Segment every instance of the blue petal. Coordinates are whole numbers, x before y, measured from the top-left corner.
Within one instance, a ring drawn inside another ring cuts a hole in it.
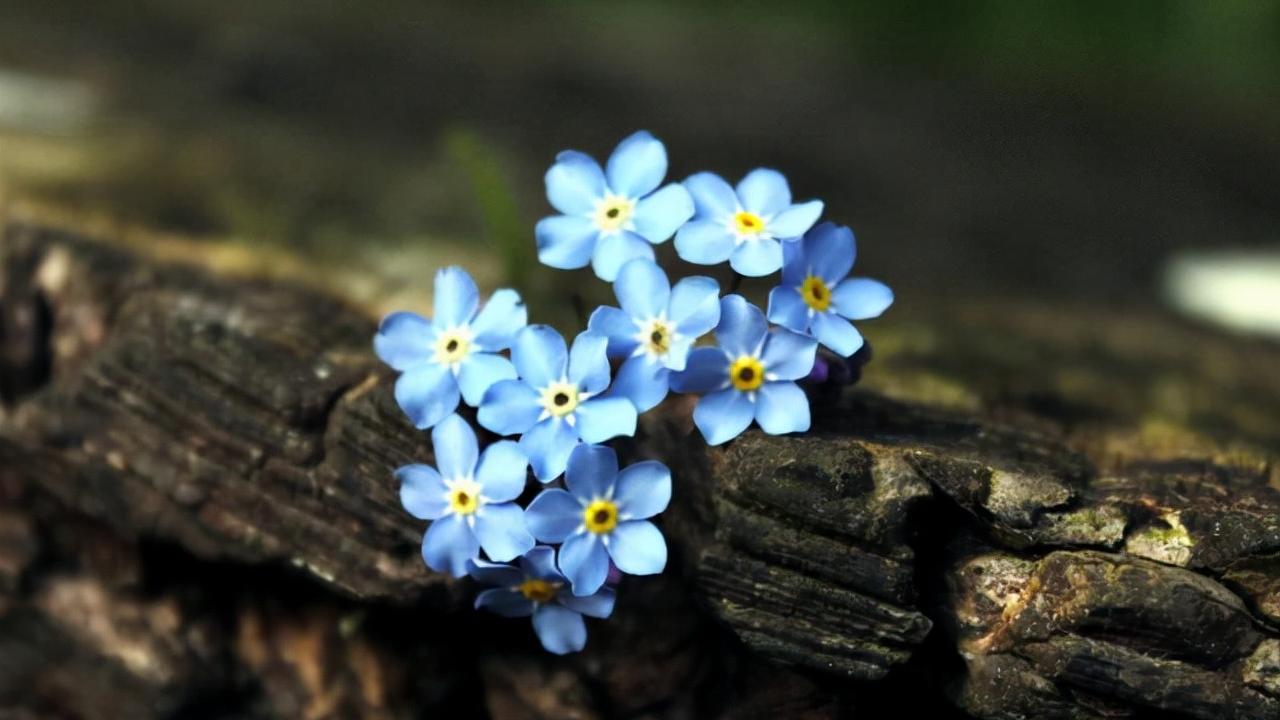
[[[689,355],[698,339],[698,336],[683,336],[671,342],[666,353],[661,359],[661,363],[668,369],[672,371],[683,371],[686,367]],[[716,307],[719,305],[717,300]]]
[[[516,379],[517,375],[515,367],[506,357],[486,352],[474,352],[469,354],[459,367],[457,381],[463,398],[468,405],[477,407],[481,404],[488,389],[499,381]]]
[[[696,213],[695,217],[700,220],[709,220],[723,227],[729,216],[738,210],[739,200],[732,187],[721,176],[708,172],[701,172],[687,178],[683,184],[693,198]]]
[[[580,500],[588,501],[598,498],[610,496],[618,474],[618,461],[615,451],[607,446],[582,444],[578,446],[570,456],[565,479],[569,491]]]
[[[555,562],[555,549],[549,546],[543,545],[532,548],[520,561],[520,566],[524,574],[533,578],[550,581],[561,582],[565,580],[557,568]]]
[[[479,545],[472,531],[458,515],[450,515],[432,523],[425,534],[422,549],[423,557],[428,567],[438,572],[446,572],[456,577],[463,577],[468,571],[468,562],[478,557]]]
[[[670,184],[638,202],[632,217],[636,232],[651,243],[658,244],[670,238],[694,213],[693,201],[687,190],[680,184]]]
[[[533,614],[533,627],[544,649],[554,654],[561,655],[579,651],[585,646],[587,635],[584,620],[580,614],[558,604],[545,604],[537,607]]]
[[[692,276],[679,280],[672,289],[668,311],[668,318],[675,326],[678,333],[688,337],[697,338],[709,332],[718,324],[720,316],[719,285],[712,277]]]
[[[813,200],[807,202],[791,206],[778,214],[768,221],[767,230],[776,238],[783,239],[798,238],[805,234],[814,224],[821,215],[824,207],[823,201]]]
[[[881,282],[867,278],[854,278],[841,283],[834,289],[833,298],[836,310],[840,315],[853,320],[873,318],[878,316],[893,303],[894,297],[892,290]]]
[[[805,274],[812,272],[824,280],[828,285],[833,287],[847,276],[853,266],[856,250],[854,235],[849,228],[825,222],[810,230],[802,241],[807,262]]]
[[[610,367],[606,352],[608,341],[607,336],[587,330],[581,333],[576,337],[570,350],[567,375],[570,381],[586,392],[594,394],[601,392],[610,384]]]
[[[447,490],[438,472],[430,466],[419,464],[411,464],[396,469],[395,476],[401,483],[400,496],[402,504],[406,511],[418,519],[434,520],[443,515],[448,506],[446,495]]]
[[[621,515],[626,519],[646,519],[661,512],[667,508],[671,497],[672,485],[670,470],[662,463],[655,461],[643,461],[627,467],[619,473],[614,494]]]
[[[592,314],[588,323],[588,330],[608,336],[607,354],[611,357],[625,357],[631,354],[638,346],[638,342],[634,337],[639,333],[639,328],[631,317],[621,309],[609,306],[600,306]]]
[[[807,332],[809,319],[809,308],[793,285],[781,285],[772,289],[769,296],[767,317],[770,322],[790,329],[796,332]]]
[[[580,597],[567,593],[563,593],[557,597],[557,601],[565,607],[573,611],[589,617],[604,619],[611,615],[615,604],[615,590],[605,587],[591,595]]]
[[[525,573],[521,569],[508,564],[494,563],[483,560],[477,559],[468,563],[468,574],[478,582],[487,585],[506,587],[517,585],[524,580]]]
[[[614,563],[622,572],[632,575],[650,575],[660,573],[665,567],[667,559],[667,547],[661,532],[648,520],[634,520],[620,523],[610,535],[607,548]]]
[[[609,187],[614,193],[630,198],[637,198],[647,195],[657,188],[666,174],[668,163],[667,153],[664,145],[647,131],[639,131],[621,141],[606,163],[606,175]]]
[[[512,351],[512,359],[521,379],[531,387],[541,389],[551,383],[560,381],[566,377],[568,352],[564,339],[558,332],[548,325],[538,324],[527,326],[518,333]]]
[[[776,170],[764,168],[758,168],[747,174],[738,184],[736,188],[737,195],[745,209],[761,215],[772,215],[786,209],[791,203],[791,195],[788,184],[784,176]]]
[[[483,487],[483,495],[494,502],[506,502],[514,500],[522,493],[526,483],[528,467],[528,460],[515,441],[501,440],[490,444],[481,454],[475,473],[475,480]]]
[[[793,332],[784,328],[776,328],[769,336],[760,357],[765,367],[766,376],[770,379],[795,380],[805,377],[811,372],[814,366],[817,344],[813,338]]]
[[[557,269],[574,269],[584,267],[589,263],[596,247],[600,231],[590,218],[578,216],[559,215],[547,217],[539,221],[535,227],[535,235],[539,262]]]
[[[757,356],[768,333],[768,325],[762,312],[739,295],[734,294],[722,297],[720,320],[716,333],[717,342],[728,356],[735,358],[746,355]]]
[[[799,287],[808,276],[810,264],[807,254],[807,244],[801,240],[800,242],[783,242],[783,248],[784,262],[782,270],[782,279],[781,284],[785,286]]]
[[[755,410],[755,419],[766,433],[777,435],[808,430],[810,426],[810,412],[808,400],[803,391],[793,382],[770,382],[762,386],[758,391],[758,398]]]
[[[502,617],[526,617],[532,614],[534,610],[534,603],[523,596],[520,592],[505,588],[493,588],[481,592],[477,595],[474,605],[476,609],[486,609]]]
[[[652,246],[640,236],[627,230],[601,238],[596,247],[591,262],[593,270],[600,279],[610,282],[614,281],[621,267],[629,261],[636,258],[642,258],[653,260],[655,256]]]
[[[632,260],[622,267],[614,284],[615,293],[623,310],[631,317],[644,320],[655,317],[666,311],[671,297],[671,287],[666,275],[655,262],[642,260]]]
[[[740,435],[751,423],[754,413],[753,404],[745,393],[729,388],[705,396],[698,402],[693,415],[694,421],[709,445],[719,445]]]
[[[429,363],[408,369],[395,383],[394,394],[398,404],[418,429],[428,429],[456,410],[460,395],[456,380],[450,370],[445,366],[433,363]]]
[[[693,220],[681,226],[676,235],[675,246],[677,253],[681,259],[694,264],[711,265],[722,263],[729,259],[735,249],[735,240],[722,222],[707,220]]]
[[[861,335],[848,320],[841,318],[833,313],[825,312],[814,315],[812,326],[812,335],[820,342],[834,352],[844,357],[849,357],[862,347],[864,341]]]
[[[445,267],[437,271],[434,282],[434,290],[433,325],[439,329],[447,329],[469,324],[478,306],[479,292],[473,280],[465,271],[458,267]]]
[[[411,367],[430,361],[434,352],[433,345],[435,331],[430,322],[418,315],[408,312],[395,312],[384,318],[374,339],[375,352],[381,360],[397,371],[403,371]]]
[[[474,532],[480,545],[491,560],[502,562],[513,560],[534,548],[534,538],[526,527],[522,509],[514,502],[486,503],[477,514],[475,520]]]
[[[516,291],[509,289],[500,289],[494,292],[472,323],[473,342],[481,349],[490,352],[496,352],[510,348],[514,341],[515,334],[527,324],[527,308]]]
[[[548,202],[560,212],[569,215],[583,215],[591,212],[594,208],[597,200],[603,197],[605,192],[605,177],[598,163],[589,156],[577,151],[565,151],[558,154],[555,162],[544,176]]]
[[[581,502],[566,490],[555,488],[543,491],[533,500],[525,511],[525,524],[530,531],[539,541],[551,543],[562,543],[582,525],[584,508]]]
[[[477,438],[468,423],[455,413],[438,422],[431,434],[437,467],[443,477],[451,480],[473,476],[478,456]]]
[[[561,546],[558,556],[558,561],[561,572],[570,581],[573,594],[579,596],[587,596],[596,593],[603,585],[609,571],[609,555],[598,535],[584,532],[568,537]]]
[[[578,432],[561,418],[548,418],[535,425],[520,438],[520,447],[529,458],[531,466],[538,480],[545,483],[553,480],[563,473],[570,453],[578,443]]]
[[[638,413],[646,412],[660,403],[668,394],[670,370],[645,355],[634,355],[623,362],[609,391],[608,396],[625,398],[631,402]]]
[[[738,274],[749,277],[761,277],[778,271],[782,267],[783,259],[782,247],[780,242],[772,239],[761,238],[746,240],[735,249],[730,257],[730,266]]]
[[[576,410],[578,435],[587,443],[599,443],[618,436],[634,436],[637,419],[637,410],[630,400],[619,397],[602,397],[592,399],[580,404]]]
[[[673,373],[670,379],[671,389],[676,392],[695,393],[704,393],[720,389],[729,383],[728,372],[729,360],[724,351],[719,348],[707,347],[694,348],[689,354],[685,370],[680,372]]]
[[[535,424],[543,411],[537,391],[520,380],[503,380],[493,385],[486,393],[478,411],[477,418],[481,426],[499,435],[514,435],[526,432]]]

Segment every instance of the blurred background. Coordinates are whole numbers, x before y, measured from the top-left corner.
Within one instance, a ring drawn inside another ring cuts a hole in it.
[[[968,296],[1129,305],[1154,305],[1170,287],[1191,297],[1239,294],[1247,283],[1231,281],[1243,265],[1251,271],[1246,314],[1273,300],[1280,262],[1265,253],[1280,241],[1280,3],[1268,0],[1039,2],[902,0],[875,3],[828,0],[485,3],[193,0],[8,0],[0,11],[0,181],[11,198],[198,239],[220,257],[233,257],[304,276],[378,309],[423,305],[431,271],[442,262],[464,263],[488,284],[513,283],[533,293],[557,281],[534,263],[533,223],[549,212],[540,177],[558,150],[574,147],[604,159],[621,137],[645,127],[668,143],[672,180],[709,168],[735,179],[756,165],[774,166],[790,176],[796,197],[825,199],[828,218],[851,225],[860,239],[859,272],[882,278],[898,289],[900,305]]]

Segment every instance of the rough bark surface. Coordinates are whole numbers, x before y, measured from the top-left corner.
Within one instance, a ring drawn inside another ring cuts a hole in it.
[[[389,390],[392,379],[369,352],[375,319],[322,292],[157,261],[76,232],[11,218],[0,240],[0,717],[359,717],[844,717],[922,711],[934,716],[1275,718],[1280,707],[1280,349],[1147,315],[1009,305],[903,309],[876,338],[877,361],[858,390],[815,394],[815,431],[803,437],[745,436],[712,450],[689,433],[686,405],[677,399],[648,417],[624,455],[663,458],[676,472],[675,504],[662,521],[674,552],[667,574],[624,581],[615,619],[591,624],[588,650],[568,659],[542,654],[527,625],[469,611],[470,586],[426,572],[418,555],[422,525],[401,511],[391,469],[408,461],[430,461],[429,441],[402,419]]]

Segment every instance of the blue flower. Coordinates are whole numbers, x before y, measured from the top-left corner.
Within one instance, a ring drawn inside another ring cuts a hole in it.
[[[691,277],[680,280],[672,287],[663,271],[649,259],[634,259],[623,266],[614,285],[615,293],[621,307],[602,306],[592,313],[588,329],[608,336],[608,356],[626,359],[619,369],[609,394],[629,398],[641,413],[657,405],[667,395],[671,370],[683,370],[692,345],[698,338],[711,330],[719,322],[718,282],[708,277]]]
[[[606,355],[607,337],[588,331],[578,335],[568,352],[564,339],[551,326],[531,325],[518,332],[511,356],[521,379],[499,381],[486,394],[478,412],[478,420],[482,426],[500,435],[523,434],[518,444],[529,458],[537,479],[547,483],[563,473],[570,454],[579,441],[598,443],[617,436],[634,434],[637,417],[635,406],[623,397],[596,397],[609,386],[611,371]]]
[[[877,317],[893,303],[893,292],[881,282],[866,278],[845,279],[853,267],[856,254],[855,237],[849,228],[831,223],[822,223],[809,232],[800,242],[787,245],[782,284],[772,290],[769,297],[768,320],[792,330],[810,335],[834,352],[846,357],[853,355],[863,344],[863,338],[848,320],[859,320]]]
[[[503,617],[531,617],[535,632],[545,649],[557,654],[580,651],[586,643],[586,628],[582,616],[604,619],[612,613],[616,595],[611,588],[603,588],[591,595],[579,597],[568,592],[567,579],[555,568],[553,548],[538,545],[520,559],[519,567],[476,561],[470,565],[470,574],[479,582],[497,587],[482,591],[476,598],[475,607],[487,609]]]
[[[425,562],[431,569],[459,576],[466,574],[468,561],[475,559],[481,547],[490,559],[501,562],[514,559],[532,548],[535,543],[524,523],[521,508],[514,502],[525,486],[528,461],[514,441],[497,441],[479,454],[475,433],[461,417],[451,414],[434,427],[432,439],[438,469],[419,463],[398,468],[396,475],[401,482],[401,501],[406,510],[416,518],[433,521],[424,536],[422,551]]]
[[[472,278],[461,268],[447,266],[436,273],[434,288],[434,318],[430,321],[410,312],[394,312],[384,319],[374,340],[375,351],[384,362],[402,373],[395,385],[394,393],[398,404],[419,429],[430,428],[457,408],[460,395],[470,406],[478,405],[488,388],[498,381],[517,377],[511,361],[496,353],[510,347],[517,331],[528,323],[526,309],[518,294],[510,289],[497,290],[479,313],[479,292]]]
[[[617,456],[611,448],[595,445],[579,445],[569,458],[566,476],[567,491],[559,488],[545,490],[536,497],[525,512],[527,527],[543,542],[562,543],[558,556],[559,570],[570,580],[575,596],[593,595],[605,582],[611,560],[621,572],[634,575],[659,574],[666,565],[667,549],[662,533],[647,519],[665,510],[671,497],[671,477],[668,468],[655,460],[633,464],[619,473]]]
[[[625,261],[638,257],[655,258],[651,245],[666,241],[694,212],[693,201],[684,187],[676,182],[658,189],[667,171],[667,154],[663,144],[646,131],[639,131],[623,140],[610,157],[604,170],[588,155],[575,151],[562,151],[545,176],[547,196],[551,205],[562,214],[541,219],[535,230],[540,261],[554,268],[571,269],[585,267],[589,261],[598,277],[611,282]]]
[[[678,392],[705,393],[694,409],[694,422],[710,445],[719,445],[739,435],[755,420],[766,433],[782,434],[807,430],[810,425],[810,408],[805,394],[794,381],[805,377],[814,368],[817,343],[812,339],[782,328],[769,330],[763,313],[740,296],[731,294],[721,300],[721,320],[716,332],[719,347],[695,349],[690,355],[686,370],[671,377],[671,388]]]
[[[735,189],[719,176],[706,172],[695,174],[683,182],[693,197],[696,209],[694,219],[680,228],[675,241],[676,250],[682,259],[696,264],[711,265],[729,260],[732,269],[740,275],[757,277],[776,272],[783,264],[782,240],[799,238],[815,223],[823,208],[823,202],[815,200],[793,205],[789,187],[784,176],[774,170],[761,168],[752,171],[741,180]]]

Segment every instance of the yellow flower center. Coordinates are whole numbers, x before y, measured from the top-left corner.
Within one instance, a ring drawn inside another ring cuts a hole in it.
[[[665,355],[670,348],[672,332],[670,326],[664,321],[656,319],[650,322],[649,326],[643,334],[643,341],[648,352],[654,355]]]
[[[615,232],[626,227],[634,213],[635,203],[627,198],[616,196],[608,196],[599,203],[595,211],[594,222],[602,232]]]
[[[766,225],[763,219],[757,214],[747,211],[739,211],[733,217],[733,226],[738,235],[755,235],[764,231]]]
[[[732,385],[739,391],[749,392],[758,389],[764,382],[764,367],[760,360],[751,356],[742,356],[732,362],[729,368],[729,375]]]
[[[556,417],[563,417],[573,412],[580,403],[579,388],[571,383],[552,383],[541,391],[541,403],[546,411]]]
[[[482,487],[473,480],[464,480],[455,481],[448,490],[448,500],[451,512],[460,515],[470,515],[480,510]]]
[[[470,334],[467,328],[459,328],[441,333],[436,339],[434,349],[434,360],[441,364],[452,364],[460,362],[466,358],[471,344]]]
[[[596,534],[610,533],[618,524],[618,512],[617,505],[610,500],[598,499],[585,506],[584,515],[584,524],[587,530]]]
[[[530,578],[524,581],[517,586],[517,590],[527,599],[539,603],[548,603],[554,599],[559,588],[559,583],[553,583],[538,579]]]
[[[799,291],[805,303],[815,311],[824,312],[830,307],[832,300],[831,290],[821,278],[809,275],[800,286]]]

